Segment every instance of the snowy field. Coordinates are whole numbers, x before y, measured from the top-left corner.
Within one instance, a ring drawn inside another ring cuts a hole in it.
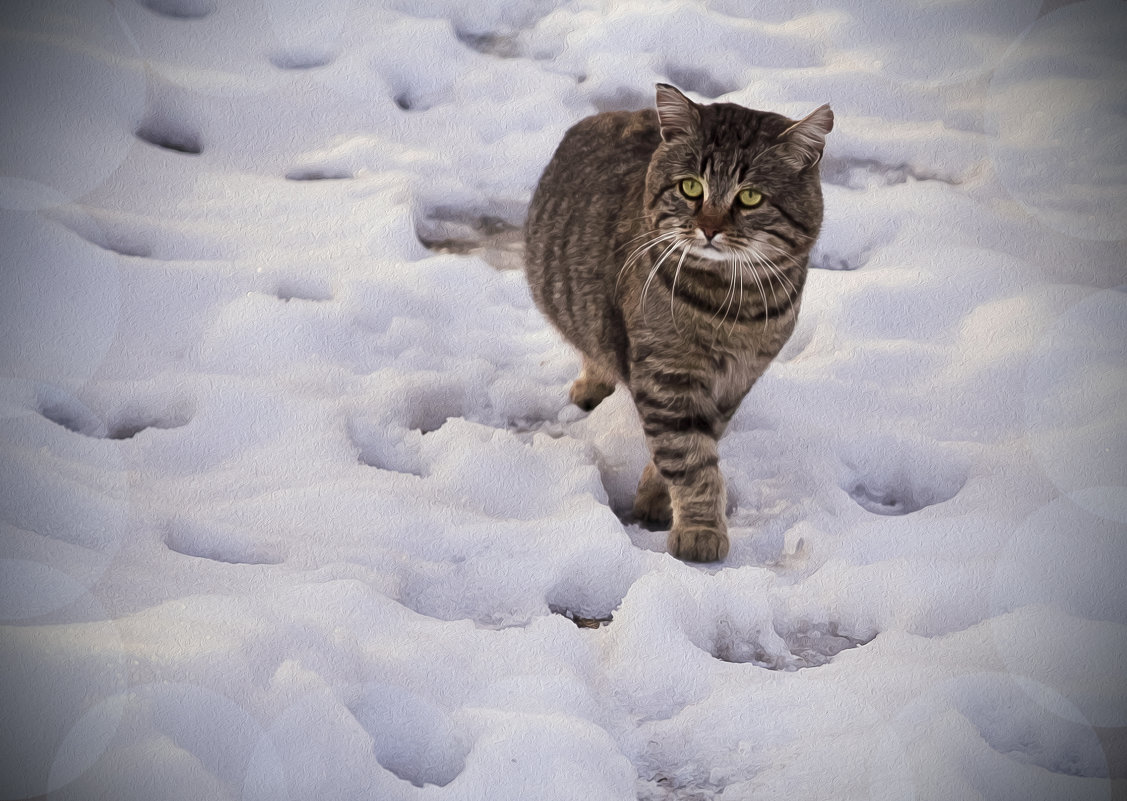
[[[1110,799],[1127,797],[1127,269],[1127,7],[1122,2],[865,0],[830,10],[746,0],[384,0],[375,3],[226,0],[27,1],[0,9],[0,339],[0,799],[451,800]],[[579,360],[533,307],[520,269],[519,231],[533,186],[566,128],[596,110],[647,107],[656,81],[673,82],[699,101],[721,99],[796,116],[829,102],[837,116],[823,165],[827,214],[795,336],[743,404],[720,448],[730,495],[731,553],[723,564],[686,565],[664,554],[665,534],[637,527],[626,515],[646,456],[639,423],[622,388],[588,416],[566,402]]]

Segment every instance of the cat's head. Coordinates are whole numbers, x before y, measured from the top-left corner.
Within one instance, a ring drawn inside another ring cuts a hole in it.
[[[723,262],[740,259],[751,266],[767,261],[777,264],[787,259],[804,262],[822,223],[822,199],[818,167],[827,134],[833,127],[833,113],[825,104],[797,122],[775,113],[754,110],[730,103],[695,104],[671,85],[657,84],[657,112],[662,140],[651,159],[646,182],[646,209],[650,224],[661,233],[679,232],[674,241],[681,241],[689,254],[701,260]]]

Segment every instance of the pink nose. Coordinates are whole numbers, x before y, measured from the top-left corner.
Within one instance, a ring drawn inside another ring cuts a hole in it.
[[[698,228],[702,233],[709,243],[721,231],[723,220],[723,214],[717,210],[705,207],[696,216],[696,221]]]

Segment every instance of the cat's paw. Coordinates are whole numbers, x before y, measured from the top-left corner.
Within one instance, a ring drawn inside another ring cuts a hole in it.
[[[721,529],[696,527],[690,528],[673,527],[668,538],[668,552],[683,561],[694,562],[711,562],[723,560],[729,551],[729,540],[727,534]]]
[[[591,411],[603,400],[614,392],[614,385],[590,379],[582,375],[572,384],[569,395],[571,402],[578,406],[584,411]]]
[[[665,526],[672,522],[672,508],[668,486],[651,461],[646,466],[638,486],[633,507],[633,515],[635,519],[649,523]]]

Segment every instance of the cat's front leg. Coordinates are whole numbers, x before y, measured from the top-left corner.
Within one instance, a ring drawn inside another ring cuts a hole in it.
[[[706,562],[721,560],[727,555],[729,548],[725,515],[726,490],[719,468],[716,439],[723,427],[721,416],[705,394],[696,392],[665,394],[652,387],[648,390],[636,386],[634,391],[635,403],[641,417],[653,464],[668,488],[672,511],[672,526],[668,540],[669,552],[682,560]]]

